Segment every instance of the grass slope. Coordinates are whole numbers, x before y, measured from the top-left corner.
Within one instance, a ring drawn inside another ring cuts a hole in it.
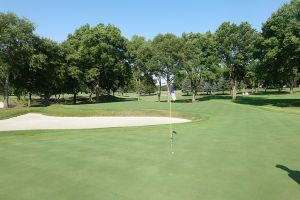
[[[261,95],[239,98],[238,103],[233,103],[225,96],[202,97],[198,103],[194,104],[184,103],[188,99],[181,99],[172,105],[175,111],[180,115],[194,116],[196,120],[190,123],[174,125],[176,131],[175,142],[175,155],[170,154],[169,127],[165,125],[133,128],[121,128],[82,130],[40,131],[5,132],[0,134],[0,199],[126,199],[130,200],[151,199],[159,200],[206,199],[217,199],[228,200],[241,199],[245,200],[249,199],[279,200],[284,199],[295,200],[300,198],[300,162],[299,158],[300,146],[300,119],[298,101],[300,94],[292,95]],[[164,112],[168,110],[168,104],[152,102],[155,97],[144,97],[144,101],[140,102],[131,101],[110,103],[70,106],[52,106],[48,108],[38,108],[47,113],[46,109],[55,110],[64,109],[71,113],[89,112],[93,113],[99,110],[153,110]],[[266,102],[256,105],[252,104],[261,98]],[[286,99],[293,99],[289,102],[282,106]]]

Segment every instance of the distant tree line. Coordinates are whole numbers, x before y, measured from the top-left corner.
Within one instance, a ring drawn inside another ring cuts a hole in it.
[[[49,39],[40,37],[34,34],[35,27],[29,20],[19,17],[12,13],[0,13],[0,85],[2,89],[4,107],[8,107],[8,101],[9,95],[13,94],[17,96],[26,95],[30,107],[32,95],[40,95],[45,105],[49,105],[51,95],[73,94],[73,100],[75,105],[78,93],[83,92],[89,94],[91,101],[99,102],[99,97],[104,91],[109,95],[117,91],[133,91],[137,92],[139,100],[142,93],[152,93],[156,91],[159,102],[164,81],[168,91],[170,83],[187,94],[192,93],[192,101],[195,102],[197,93],[230,90],[234,102],[239,88],[246,88],[254,90],[259,87],[275,87],[280,89],[284,86],[289,86],[291,94],[299,83],[300,73],[300,0],[293,0],[281,7],[263,24],[261,32],[256,31],[249,23],[245,22],[238,24],[227,22],[222,23],[214,33],[183,33],[181,37],[170,33],[157,35],[152,41],[140,36],[134,36],[129,40],[125,38],[117,27],[110,25],[99,24],[93,27],[87,24],[79,28],[64,41],[59,44]]]

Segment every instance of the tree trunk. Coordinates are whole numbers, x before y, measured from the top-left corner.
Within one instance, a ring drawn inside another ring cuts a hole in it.
[[[48,91],[44,93],[44,104],[45,106],[49,106],[50,104],[50,94]]]
[[[99,100],[99,84],[97,84],[95,89],[96,95],[96,101],[98,104]]]
[[[290,94],[294,94],[294,86],[296,85],[295,81],[292,80],[290,86]]]
[[[196,98],[196,91],[194,89],[192,92],[192,103],[195,103],[196,99],[195,96]]]
[[[77,93],[75,91],[73,94],[73,104],[75,105],[77,101]]]
[[[161,100],[161,79],[159,79],[159,84],[158,97],[158,102],[162,101]]]
[[[237,82],[235,79],[232,87],[232,101],[236,101],[237,91]]]
[[[92,91],[89,95],[89,102],[92,102]]]
[[[167,101],[169,104],[170,100],[170,86],[168,82],[167,83],[167,96],[168,96]]]
[[[4,89],[4,95],[3,93],[4,100],[3,105],[4,103],[3,107],[4,106],[3,108],[8,108],[9,106],[9,75],[10,75],[8,71],[5,78]]]
[[[31,106],[32,96],[31,92],[29,92],[28,95],[28,107],[30,107]]]
[[[141,91],[141,79],[139,74],[138,85],[138,101],[140,101]]]

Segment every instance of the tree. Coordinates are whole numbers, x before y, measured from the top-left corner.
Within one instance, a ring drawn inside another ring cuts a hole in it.
[[[4,108],[8,108],[9,104],[8,105],[9,93],[9,88],[10,78],[12,74],[19,70],[23,63],[25,58],[26,60],[30,54],[31,48],[30,44],[32,39],[34,28],[32,23],[26,19],[20,18],[15,15],[16,14],[10,13],[0,13],[0,53],[1,73],[3,80],[3,84],[4,88],[3,92],[4,102]]]
[[[252,62],[251,64],[247,66],[246,73],[244,79],[244,81],[243,81],[245,85],[249,88],[251,88],[253,94],[254,90],[254,89],[257,85],[257,81],[258,83],[256,73],[258,64],[260,63],[256,62]]]
[[[151,74],[147,73],[143,75],[141,83],[142,83],[142,89],[143,93],[148,94],[154,93],[156,89],[155,81],[154,80]]]
[[[185,78],[182,82],[182,90],[181,88],[182,92],[183,93],[185,93],[188,97],[190,90],[191,92],[191,81],[187,78]]]
[[[216,84],[216,87],[217,91],[222,91],[223,96],[224,95],[226,90],[229,89],[230,89],[230,82],[223,76],[219,78]]]
[[[216,37],[220,61],[223,67],[227,68],[231,82],[231,86],[232,100],[235,101],[237,92],[237,83],[243,79],[246,73],[246,69],[249,64],[253,61],[254,49],[254,45],[256,37],[256,31],[251,27],[249,23],[243,22],[239,25],[232,23],[228,22],[224,22],[216,31]]]
[[[272,15],[263,25],[262,30],[262,35],[264,39],[262,43],[262,52],[264,65],[262,66],[266,68],[265,73],[273,83],[277,84],[281,87],[286,83],[290,88],[290,92],[293,93],[293,88],[295,87],[296,83],[300,76],[300,0],[293,0],[289,3],[284,5],[274,13]]]
[[[67,58],[72,74],[74,75],[72,80],[76,79],[77,84],[72,87],[77,89],[82,87],[82,79],[84,80],[84,84],[88,89],[90,93],[90,101],[92,93],[96,93],[96,101],[99,102],[100,89],[105,89],[109,95],[111,91],[115,92],[119,87],[123,87],[128,83],[131,76],[131,71],[126,53],[127,52],[126,39],[121,35],[121,31],[117,28],[111,25],[98,24],[97,26],[91,28],[88,24],[76,30],[74,34],[69,35],[65,45],[69,51]],[[79,90],[75,90],[76,93]]]
[[[100,73],[99,76],[101,83],[101,87],[106,90],[109,94],[112,89],[116,90],[120,86],[124,83],[126,83],[128,78],[131,76],[131,71],[128,65],[126,54],[126,39],[121,35],[121,31],[117,28],[111,25],[106,26],[99,24],[91,30],[92,36],[90,39],[91,43],[94,44],[91,48],[91,53],[95,61],[95,65],[99,70]],[[126,82],[121,79],[125,78]]]
[[[151,47],[150,45],[150,41],[147,42],[144,37],[139,37],[141,36],[134,35],[130,41],[128,43],[128,52],[131,63],[131,67],[132,67],[134,71],[133,73],[135,76],[138,87],[137,86],[138,97],[138,101],[140,101],[141,91],[141,80],[143,76],[144,75],[148,73],[149,73],[149,60],[151,59],[152,55]]]
[[[28,101],[27,105],[31,107],[31,100],[32,94],[33,92],[37,92],[36,88],[38,76],[35,73],[30,66],[30,63],[33,57],[36,53],[36,49],[35,49],[39,44],[39,40],[41,39],[34,35],[31,44],[31,50],[30,55],[26,56],[26,58],[23,62],[21,67],[20,67],[11,74],[11,80],[10,85],[14,87],[17,92],[18,90],[19,96],[21,92],[28,93]]]
[[[192,97],[193,104],[197,99],[195,98],[200,86],[200,83],[205,80],[208,82],[210,82],[215,79],[215,74],[217,71],[218,65],[216,53],[216,43],[214,38],[212,34],[209,32],[205,34],[196,33],[198,34],[191,33],[187,34],[185,32],[182,36],[182,47],[180,51],[181,59],[181,66],[183,72],[190,81],[191,85]]]
[[[49,39],[41,38],[36,38],[35,47],[34,52],[30,60],[29,66],[29,70],[28,74],[31,74],[28,78],[27,89],[30,93],[35,92],[43,96],[43,102],[45,106],[50,105],[50,99],[51,95],[56,93],[62,90],[64,85],[63,83],[65,76],[63,65],[63,57],[62,50],[59,45],[55,42]]]
[[[84,25],[78,29],[72,34],[68,35],[68,39],[61,44],[64,53],[65,63],[65,70],[66,74],[64,87],[64,91],[68,93],[73,93],[73,104],[76,104],[77,93],[83,89],[83,85],[88,82],[84,75],[84,71],[88,69],[91,62],[88,54],[86,54],[83,44],[84,38],[88,36],[90,29],[90,25]]]
[[[154,74],[158,80],[159,84],[158,93],[158,101],[160,102],[161,91],[161,87],[162,79],[166,80],[168,91],[169,93],[169,86],[172,82],[174,77],[174,74],[179,72],[179,49],[181,48],[180,39],[176,36],[172,34],[168,33],[163,35],[161,34],[157,35],[153,40],[152,43],[152,47],[153,55],[151,59],[151,67]],[[170,100],[168,95],[168,97],[168,103]]]

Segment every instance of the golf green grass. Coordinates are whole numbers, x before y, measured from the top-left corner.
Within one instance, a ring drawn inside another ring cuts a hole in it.
[[[179,115],[192,117],[194,122],[174,125],[175,135],[174,148],[175,154],[171,154],[169,131],[169,125],[139,127],[81,130],[38,131],[0,132],[0,199],[9,200],[15,199],[44,200],[76,199],[127,200],[197,200],[201,199],[210,200],[234,200],[238,199],[247,200],[259,199],[266,200],[300,200],[300,92],[294,95],[284,94],[257,95],[246,97],[239,97],[237,103],[232,103],[228,96],[219,96],[201,97],[197,103],[193,104],[187,102],[190,97],[180,98],[173,106],[174,111]],[[165,113],[168,109],[168,104],[164,102],[160,103],[154,102],[155,97],[143,97],[143,102],[130,101],[84,105],[57,105],[46,108],[31,108],[46,114],[64,113],[78,115],[85,113],[100,114],[115,111],[131,110],[147,114],[147,110]],[[4,118],[33,110],[19,109],[14,109],[4,112],[0,111],[0,117]]]

